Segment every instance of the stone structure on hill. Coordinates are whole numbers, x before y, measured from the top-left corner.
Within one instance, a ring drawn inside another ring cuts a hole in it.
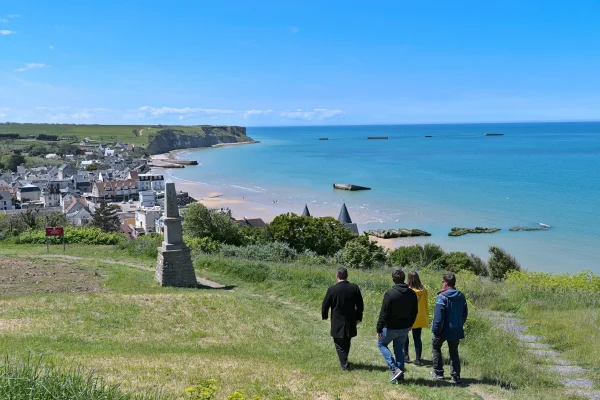
[[[164,225],[164,241],[158,251],[155,279],[163,286],[186,287],[197,287],[197,281],[193,267],[190,251],[183,241],[182,228],[182,218],[180,217],[177,202],[177,195],[174,183],[167,183],[165,190],[165,213],[162,218]]]
[[[344,202],[343,204],[340,213],[337,220],[344,224],[344,226],[352,232],[358,234],[359,234],[358,228],[356,223],[353,223],[350,217],[346,206]]]

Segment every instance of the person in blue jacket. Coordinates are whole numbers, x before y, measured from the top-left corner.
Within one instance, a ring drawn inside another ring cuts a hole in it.
[[[460,339],[464,339],[464,325],[468,316],[468,309],[466,300],[464,295],[455,288],[456,278],[453,273],[448,273],[443,276],[443,290],[439,292],[436,301],[432,329],[433,337],[432,341],[433,361],[433,371],[429,373],[436,379],[444,379],[443,363],[441,349],[444,341],[447,341],[450,355],[450,373],[453,381],[459,385],[461,382],[461,368],[458,350]]]

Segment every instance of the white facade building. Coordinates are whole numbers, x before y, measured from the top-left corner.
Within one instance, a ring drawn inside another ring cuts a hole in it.
[[[135,227],[143,229],[145,233],[152,233],[156,232],[156,220],[159,219],[162,213],[160,207],[156,207],[149,209],[145,209],[136,211],[135,216]]]
[[[154,190],[155,191],[163,191],[165,187],[164,184],[164,175],[148,174],[138,174],[138,180],[137,184],[140,191]]]

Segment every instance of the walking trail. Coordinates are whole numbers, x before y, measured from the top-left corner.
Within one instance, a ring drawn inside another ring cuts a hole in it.
[[[74,256],[64,255],[40,255],[36,258],[53,259],[75,260],[78,261],[94,261],[112,265],[121,265],[130,267],[146,271],[150,271],[155,272],[154,268],[147,267],[135,264],[120,261],[101,259],[100,260]],[[224,285],[199,277],[197,277],[198,284],[205,287],[209,287],[215,289],[225,289],[229,288]]]
[[[592,400],[600,400],[600,391],[593,390],[595,383],[586,377],[589,371],[561,357],[560,352],[551,349],[551,345],[543,342],[543,337],[525,334],[527,327],[523,319],[517,317],[515,313],[499,312],[489,312],[487,315],[497,327],[513,335],[526,347],[528,352],[544,359],[548,362],[547,369],[559,375],[562,383],[566,388],[565,393],[585,397]]]

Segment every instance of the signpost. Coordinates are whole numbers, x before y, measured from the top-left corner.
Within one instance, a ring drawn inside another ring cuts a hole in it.
[[[49,252],[49,242],[48,237],[54,237],[58,236],[63,238],[62,243],[63,241],[63,251],[66,251],[65,241],[64,234],[64,228],[62,227],[47,227],[45,228],[46,234],[46,240],[47,252]]]

